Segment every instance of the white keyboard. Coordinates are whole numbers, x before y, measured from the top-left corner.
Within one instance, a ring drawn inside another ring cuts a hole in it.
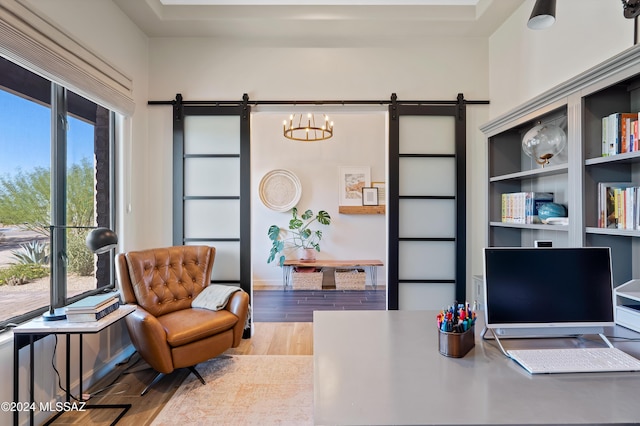
[[[640,371],[640,360],[635,358],[616,348],[569,348],[555,349],[541,349],[507,350],[509,356],[527,370],[530,374],[548,373],[605,372],[632,371]]]

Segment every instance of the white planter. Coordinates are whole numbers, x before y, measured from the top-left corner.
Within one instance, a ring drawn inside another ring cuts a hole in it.
[[[316,255],[317,251],[313,248],[310,248],[306,249],[300,248],[299,251],[299,259],[302,261],[310,262],[314,262],[316,259]]]

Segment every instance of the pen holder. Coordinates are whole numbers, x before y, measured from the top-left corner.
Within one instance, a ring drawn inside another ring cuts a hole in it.
[[[474,326],[462,333],[446,332],[439,330],[439,350],[441,354],[449,357],[460,358],[465,356],[475,345]]]

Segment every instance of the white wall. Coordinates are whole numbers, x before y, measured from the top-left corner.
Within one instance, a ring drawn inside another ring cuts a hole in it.
[[[319,47],[302,48],[290,47],[254,47],[211,38],[155,38],[150,40],[150,61],[149,94],[153,100],[170,100],[179,92],[188,100],[241,99],[243,93],[248,93],[250,99],[314,100],[319,99],[389,99],[392,92],[397,92],[399,99],[454,99],[459,91],[469,99],[484,99],[487,95],[487,40],[471,38],[435,39],[421,46]]]
[[[386,259],[386,223],[384,215],[347,215],[338,213],[338,171],[341,166],[369,166],[372,180],[385,182],[386,110],[367,113],[352,113],[338,112],[342,107],[335,107],[332,112],[330,107],[326,112],[335,125],[333,138],[322,142],[305,143],[288,140],[282,134],[282,121],[289,116],[286,112],[266,112],[252,114],[252,151],[251,155],[252,169],[252,229],[254,233],[252,244],[253,274],[254,285],[282,285],[282,270],[274,262],[268,265],[266,261],[271,245],[267,235],[267,229],[274,224],[286,229],[292,212],[275,212],[262,205],[257,192],[262,177],[268,172],[275,169],[288,169],[301,180],[302,194],[298,207],[300,212],[310,209],[316,213],[320,210],[326,210],[333,220],[330,226],[317,225],[312,228],[322,230],[321,252],[316,255],[320,259]],[[379,268],[380,284],[385,285],[386,268]],[[287,258],[295,258],[295,252]]]
[[[150,212],[154,211],[153,200],[147,200],[147,177],[148,159],[154,160],[152,156],[147,155],[148,148],[146,108],[147,96],[147,38],[111,1],[95,0],[30,0],[34,5],[67,33],[115,66],[133,79],[133,95],[136,105],[135,115],[126,123],[133,125],[124,131],[117,148],[119,153],[132,153],[137,163],[135,169],[138,173],[131,179],[132,209],[128,214],[124,197],[127,192],[122,190],[124,181],[129,182],[129,177],[123,175],[127,170],[125,157],[118,162],[118,201],[117,230],[120,240],[120,249],[123,250],[153,241],[156,224]],[[110,370],[113,364],[129,356],[132,349],[124,323],[118,323],[103,333],[84,337],[84,380],[86,386]],[[57,381],[50,366],[53,353],[53,337],[38,342],[36,357],[36,402],[49,402],[57,391]],[[13,390],[11,386],[13,374],[13,347],[10,334],[6,334],[0,337],[0,377],[5,385],[0,388],[0,401],[13,401]],[[27,364],[27,350],[22,350],[21,355],[21,401],[28,401],[26,368]],[[58,364],[64,376],[64,338],[60,338],[57,350]],[[77,366],[77,339],[73,339],[71,366]],[[2,412],[0,416],[0,424],[12,424],[12,413]],[[77,385],[78,378],[75,367],[72,371],[72,384]]]
[[[460,91],[469,100],[488,100],[488,47],[486,39],[468,38],[433,39],[425,43],[406,45],[350,47],[254,47],[248,44],[207,38],[150,38],[149,99],[164,101],[174,99],[177,92],[187,100],[239,100],[245,92],[254,100],[388,100],[395,91],[400,99],[454,100]],[[339,148],[331,142],[308,147],[292,144],[290,149],[278,134],[281,130],[283,117],[272,118],[255,114],[253,123],[266,133],[252,131],[253,144],[252,195],[253,222],[252,235],[254,280],[258,283],[271,283],[280,278],[279,270],[265,264],[268,253],[267,224],[286,215],[272,213],[263,220],[262,213],[269,213],[257,197],[257,187],[263,174],[274,168],[286,168],[298,171],[303,184],[303,206],[310,202],[308,188],[312,188],[315,198],[318,185],[304,169],[313,162],[305,154],[310,151],[322,157],[323,179],[336,179],[338,165],[365,165],[370,163],[343,159],[354,152],[384,152],[384,134],[375,139],[376,147],[369,138],[349,137]],[[475,187],[484,180],[484,160],[477,147],[484,137],[476,128],[488,119],[488,108],[484,106],[468,106],[468,158],[467,183],[469,204],[468,231],[468,253],[478,252],[484,243],[484,224],[473,202],[481,203],[484,199]],[[365,258],[363,250],[367,245],[367,239],[350,251],[345,247],[340,230],[356,224],[365,228],[353,230],[357,240],[379,233],[381,218],[372,217],[337,215],[335,201],[337,195],[329,192],[338,185],[332,184],[311,207],[327,209],[338,222],[327,233],[327,244],[322,244],[323,256],[341,258]],[[171,128],[166,126],[171,107],[151,106],[149,117],[149,129],[156,156],[165,156],[155,161],[165,165],[171,158]],[[153,185],[148,188],[153,199],[164,199],[163,208],[156,213],[162,223],[160,229],[171,229],[171,200],[165,195],[172,182],[171,174],[163,167],[155,173],[151,169],[149,178]],[[469,261],[467,285],[471,292],[471,270]],[[335,142],[341,130],[337,120]],[[379,250],[369,249],[368,253],[379,255]],[[379,168],[373,167],[371,173],[380,174]]]
[[[534,4],[534,0],[528,0],[489,38],[490,93],[491,103],[490,113],[492,118],[500,115],[535,96],[598,64],[633,45],[633,20],[624,18],[622,4],[618,1],[586,0],[562,0],[557,2],[556,21],[550,28],[543,30],[529,30],[526,24]]]

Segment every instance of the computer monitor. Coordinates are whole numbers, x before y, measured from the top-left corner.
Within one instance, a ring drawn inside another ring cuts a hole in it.
[[[484,293],[486,326],[498,337],[539,337],[603,333],[604,327],[614,325],[612,275],[610,249],[606,247],[556,248],[484,248]]]

